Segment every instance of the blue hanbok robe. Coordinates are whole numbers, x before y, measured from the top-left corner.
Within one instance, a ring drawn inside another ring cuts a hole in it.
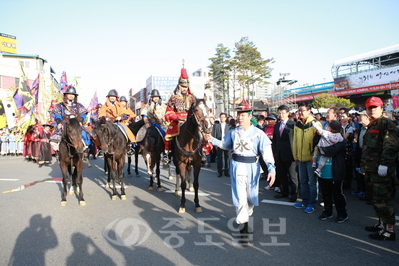
[[[229,131],[224,137],[222,141],[215,138],[212,139],[212,144],[223,149],[230,149],[232,153],[241,156],[252,157],[262,155],[263,158],[268,167],[269,173],[275,173],[274,159],[271,147],[271,142],[264,132],[252,125],[245,131],[239,126]],[[244,167],[246,170],[248,181],[248,199],[249,203],[255,206],[259,205],[258,200],[260,169],[260,165],[258,160],[253,163],[246,163],[238,162],[232,159],[230,163],[230,174],[232,194],[233,205],[237,207],[240,201],[238,198],[237,185],[237,181],[236,177],[238,168],[241,173]]]

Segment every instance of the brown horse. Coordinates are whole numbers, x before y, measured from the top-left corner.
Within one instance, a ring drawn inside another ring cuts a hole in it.
[[[67,170],[72,178],[71,179],[70,194],[74,194],[74,186],[76,186],[76,190],[79,194],[80,202],[80,206],[86,205],[85,201],[83,197],[82,185],[83,181],[82,175],[83,165],[83,158],[84,146],[82,138],[82,128],[80,124],[76,118],[71,118],[71,119],[67,116],[64,117],[65,124],[63,129],[63,133],[61,141],[59,147],[59,162],[63,178],[63,186],[64,190],[62,196],[61,206],[65,206],[67,203],[66,198],[68,190],[67,186],[68,184],[68,179]]]
[[[172,146],[172,155],[174,164],[176,167],[176,189],[175,194],[179,195],[177,189],[178,189],[179,175],[181,179],[181,188],[182,192],[180,208],[179,209],[179,213],[185,213],[185,202],[186,178],[190,176],[192,167],[194,170],[194,181],[193,183],[195,196],[194,199],[196,209],[196,212],[202,212],[199,202],[198,196],[199,180],[198,182],[201,165],[201,157],[202,147],[204,144],[204,134],[211,133],[212,125],[210,118],[210,110],[206,104],[206,98],[197,100],[197,102],[191,106],[188,112],[187,121],[181,126],[179,135],[174,138]]]
[[[116,185],[116,181],[117,177],[120,181],[121,189],[121,199],[126,201],[126,197],[124,185],[124,168],[125,160],[127,149],[127,139],[117,125],[105,120],[104,117],[98,121],[95,132],[99,139],[100,140],[101,148],[104,154],[104,160],[106,160],[109,167],[107,183],[106,188],[110,187],[111,176],[113,181],[113,189],[112,200],[117,200]]]

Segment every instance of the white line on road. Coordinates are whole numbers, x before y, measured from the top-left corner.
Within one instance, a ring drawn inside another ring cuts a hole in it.
[[[206,197],[210,195],[211,194],[206,193],[198,192],[198,195],[201,196],[206,196]],[[188,195],[194,195],[194,192],[192,192],[186,191],[185,194]],[[175,193],[174,191],[170,190],[166,190],[165,193]],[[180,194],[181,194],[180,190],[179,193]]]
[[[268,203],[282,205],[288,206],[292,206],[296,203],[289,202],[287,202],[272,200],[267,200],[265,199],[260,202],[264,203]]]
[[[1,178],[0,181],[17,181],[20,179],[5,179]]]
[[[116,185],[116,189],[117,187],[118,189],[122,187],[120,185]],[[100,186],[104,187],[107,185],[103,184]],[[124,188],[128,188],[129,187],[125,185]],[[111,189],[113,188],[111,187],[110,187]]]

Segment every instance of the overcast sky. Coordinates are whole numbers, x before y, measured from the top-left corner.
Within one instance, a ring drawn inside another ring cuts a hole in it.
[[[235,1],[217,0],[186,1],[178,0],[70,0],[66,1],[50,0],[0,0],[0,33],[17,36],[18,54],[36,54],[48,61],[56,72],[55,76],[58,80],[63,71],[67,71],[68,81],[72,82],[73,76],[79,76],[80,94],[90,98],[97,88],[100,103],[104,101],[105,96],[110,89],[116,89],[123,95],[131,88],[137,91],[145,86],[146,79],[152,75],[163,76],[180,76],[181,60],[185,59],[187,69],[189,74],[210,64],[209,58],[214,56],[216,46],[220,43],[230,48],[232,57],[235,42],[246,36],[255,44],[264,59],[274,58],[272,77],[269,82],[274,82],[280,78],[279,73],[290,73],[289,79],[296,79],[300,84],[332,81],[331,66],[336,60],[398,44],[399,1],[395,0],[258,0]]]

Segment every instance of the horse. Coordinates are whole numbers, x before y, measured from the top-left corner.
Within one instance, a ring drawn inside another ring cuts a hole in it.
[[[121,189],[121,199],[126,201],[126,197],[124,185],[124,168],[126,152],[127,142],[127,138],[118,127],[120,126],[107,121],[102,117],[98,122],[95,130],[96,134],[100,140],[101,148],[104,154],[104,160],[106,160],[109,167],[107,183],[106,188],[110,188],[111,176],[113,181],[113,188],[112,186],[113,193],[111,199],[116,201],[117,197],[116,188],[115,182],[117,177],[120,181]]]
[[[195,196],[194,198],[195,206],[195,210],[197,213],[202,212],[199,202],[198,196],[199,180],[198,182],[201,165],[201,157],[202,147],[204,144],[204,134],[208,134],[211,133],[212,125],[210,118],[210,110],[206,103],[206,97],[203,99],[198,99],[196,103],[192,104],[189,110],[186,122],[181,125],[179,135],[175,137],[172,143],[172,155],[174,164],[176,167],[176,188],[175,195],[178,195],[178,189],[179,175],[181,179],[181,191],[182,189],[181,203],[178,212],[183,214],[185,211],[185,201],[186,179],[191,173],[191,169],[194,168],[194,179],[193,183]]]
[[[74,193],[74,186],[76,186],[76,190],[79,195],[80,203],[79,201],[80,206],[86,205],[83,195],[82,186],[83,180],[82,176],[83,164],[83,154],[85,147],[82,138],[82,128],[77,118],[70,118],[66,115],[64,118],[65,123],[61,140],[59,146],[59,150],[58,154],[59,158],[59,163],[63,178],[63,186],[64,190],[62,196],[61,206],[66,206],[67,204],[66,198],[68,190],[68,179],[67,170],[71,178],[71,183],[69,195]]]
[[[157,191],[162,191],[160,179],[160,167],[161,155],[165,147],[162,134],[156,126],[152,126],[147,129],[146,134],[144,138],[144,148],[142,152],[143,157],[147,167],[147,172],[150,177],[150,184],[148,188],[149,190],[153,190],[153,186],[154,180],[153,181],[154,168],[156,167],[155,171],[157,182]]]

